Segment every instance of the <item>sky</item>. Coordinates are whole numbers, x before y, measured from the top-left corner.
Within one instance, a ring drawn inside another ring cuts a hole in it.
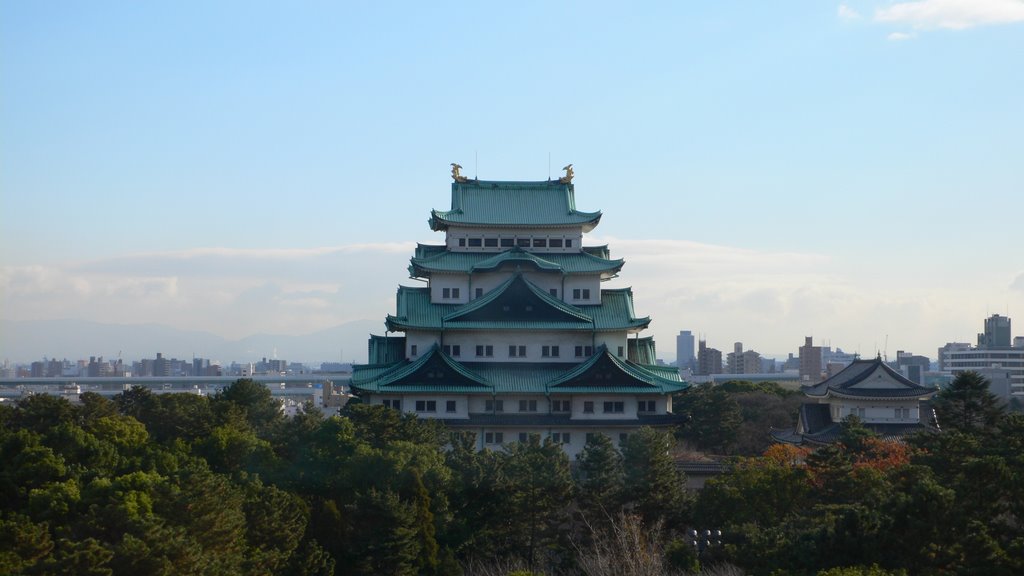
[[[985,316],[998,313],[1018,318],[1015,335],[1024,335],[1024,66],[1024,0],[709,2],[122,2],[0,2],[0,359],[21,321],[71,319],[120,324],[154,323],[237,338],[256,333],[305,334],[360,319],[381,320],[392,311],[415,242],[442,243],[426,224],[430,209],[450,207],[450,162],[484,180],[545,180],[574,163],[577,208],[605,214],[586,242],[604,244],[627,265],[609,287],[633,286],[637,313],[650,316],[661,358],[675,359],[675,334],[688,329],[726,352],[737,341],[768,356],[796,352],[804,337],[866,355],[904,350],[931,356],[946,341],[973,342]]]

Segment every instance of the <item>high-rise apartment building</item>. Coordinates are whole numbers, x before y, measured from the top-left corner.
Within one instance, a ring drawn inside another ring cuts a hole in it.
[[[1011,346],[1011,323],[1010,318],[996,314],[985,319],[984,324],[984,332],[978,335],[978,348],[998,348]]]
[[[691,370],[695,368],[695,354],[694,350],[695,340],[691,331],[681,331],[676,339],[676,347],[677,367],[682,375],[687,369]]]
[[[800,367],[799,372],[801,381],[816,382],[821,380],[823,372],[822,353],[822,348],[819,346],[814,346],[812,336],[805,337],[805,345],[799,348],[799,359]]]
[[[707,347],[705,340],[700,339],[698,343],[698,356],[697,360],[698,366],[697,374],[702,375],[723,374],[722,352],[713,348]]]
[[[744,351],[742,342],[736,342],[734,345],[734,352],[727,354],[727,360],[726,373],[733,374],[756,374],[762,372],[761,359],[760,354],[752,350]]]

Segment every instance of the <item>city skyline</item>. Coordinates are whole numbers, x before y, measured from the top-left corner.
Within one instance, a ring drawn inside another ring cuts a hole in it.
[[[13,322],[64,318],[116,324],[159,324],[239,339],[251,334],[306,334],[361,320],[377,320],[392,307],[398,284],[413,282],[400,273],[415,242],[440,243],[443,236],[422,232],[423,205],[442,209],[449,203],[448,163],[458,161],[467,177],[543,181],[573,162],[583,210],[603,210],[606,218],[587,244],[610,244],[613,258],[625,258],[625,275],[607,287],[634,286],[638,314],[651,316],[661,358],[674,359],[674,336],[685,329],[726,351],[736,342],[775,358],[798,348],[807,335],[866,357],[899,349],[932,357],[945,342],[972,342],[991,313],[1020,317],[1024,308],[1024,260],[1021,251],[1024,116],[1015,97],[1024,89],[1015,56],[1024,48],[1024,3],[1011,0],[806,3],[776,5],[653,6],[640,11],[604,4],[431,7],[346,6],[217,4],[0,5],[0,78],[7,88],[0,103],[0,359],[15,338]]]

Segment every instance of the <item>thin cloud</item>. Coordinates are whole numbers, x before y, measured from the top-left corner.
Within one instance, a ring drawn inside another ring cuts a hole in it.
[[[891,41],[904,41],[912,39],[915,37],[913,34],[900,32],[893,32],[888,35],[887,39]]]
[[[840,4],[838,8],[838,16],[842,19],[848,20],[852,20],[861,19],[861,14],[852,8],[845,4]]]
[[[1020,273],[1010,285],[1010,289],[1024,292],[1024,273]]]
[[[915,29],[943,29],[960,30],[987,25],[1011,24],[1024,21],[1024,0],[921,0],[914,2],[900,2],[875,11],[874,20],[878,22],[909,25]]]

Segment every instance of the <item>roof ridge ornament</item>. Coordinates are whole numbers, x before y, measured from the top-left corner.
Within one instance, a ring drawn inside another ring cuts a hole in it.
[[[571,163],[566,166],[562,168],[566,173],[563,177],[558,178],[558,183],[563,184],[570,184],[574,176],[573,165]]]
[[[460,171],[462,168],[462,166],[456,163],[451,163],[452,171],[451,175],[454,181],[460,183],[469,181],[467,177],[461,175]]]

